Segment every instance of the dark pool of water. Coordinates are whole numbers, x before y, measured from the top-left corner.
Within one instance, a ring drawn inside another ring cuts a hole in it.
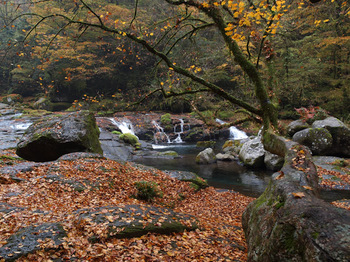
[[[195,158],[198,153],[204,149],[202,148],[198,148],[194,145],[185,144],[175,145],[166,146],[166,148],[158,149],[160,151],[166,151],[170,150],[175,151],[182,156],[181,158],[171,159],[147,158],[141,158],[135,159],[135,162],[146,165],[155,167],[161,170],[171,170],[190,171],[195,173],[201,177],[207,180],[210,185],[219,188],[228,189],[236,191],[249,196],[258,197],[265,189],[271,176],[272,172],[264,170],[254,170],[246,168],[238,161],[227,162],[225,161],[218,161],[217,163],[209,165],[197,165],[195,162]],[[219,148],[214,151],[219,152]]]

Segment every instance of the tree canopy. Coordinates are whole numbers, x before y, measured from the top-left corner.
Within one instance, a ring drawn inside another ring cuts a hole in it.
[[[335,79],[344,73],[348,76],[349,47],[349,28],[344,26],[349,20],[349,3],[341,1],[232,1],[164,0],[108,1],[104,0],[92,1],[83,0],[69,1],[58,1],[53,0],[22,3],[15,1],[2,2],[2,7],[11,7],[12,11],[3,16],[4,30],[11,30],[12,34],[1,44],[19,49],[19,42],[23,43],[21,51],[16,53],[21,62],[11,70],[11,80],[17,80],[32,86],[34,80],[47,92],[65,92],[73,83],[80,92],[87,89],[88,82],[99,83],[99,79],[108,78],[112,80],[105,85],[112,87],[120,85],[114,73],[129,75],[145,84],[145,75],[152,76],[147,81],[147,87],[135,81],[129,90],[133,100],[140,102],[159,91],[165,97],[175,97],[184,96],[194,107],[199,106],[204,98],[217,97],[221,100],[228,101],[234,108],[239,107],[249,113],[262,118],[266,127],[272,123],[276,126],[278,99],[289,104],[303,106],[302,100],[309,96],[303,95],[314,88],[308,83],[303,83],[319,66],[316,61],[332,61],[334,65],[322,70],[332,72]],[[314,47],[316,67],[309,70],[303,70],[303,55],[294,53],[298,48],[293,38],[301,38],[305,41],[308,34],[313,34],[317,30],[322,37],[315,45],[322,50],[321,54]],[[303,19],[303,23],[291,20],[299,16]],[[337,29],[331,37],[329,25]],[[346,86],[347,80],[341,77],[342,86]],[[301,67],[295,67],[295,55]],[[326,17],[317,11],[326,10]],[[291,77],[293,70],[298,73]],[[293,88],[295,81],[298,88]]]

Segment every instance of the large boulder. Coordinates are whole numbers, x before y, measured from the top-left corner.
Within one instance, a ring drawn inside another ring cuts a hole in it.
[[[266,132],[264,136],[264,144],[267,150],[285,157],[285,163],[281,172],[275,173],[264,193],[257,199],[249,204],[242,217],[242,224],[248,246],[248,261],[274,262],[283,261],[350,261],[350,237],[349,233],[350,225],[350,212],[345,209],[338,208],[318,198],[317,194],[318,178],[316,168],[311,160],[311,156],[307,148],[299,145],[294,142],[286,140],[273,134]]]
[[[300,119],[295,121],[294,121],[289,124],[287,128],[287,132],[288,136],[292,137],[295,133],[302,130],[311,127],[306,122]]]
[[[74,152],[89,152],[103,154],[99,140],[99,130],[96,124],[95,118],[93,114],[86,111],[81,111],[61,116],[51,116],[33,123],[27,130],[18,144],[16,152],[19,156],[27,160],[38,162],[42,162],[56,160],[62,155]]]
[[[313,128],[324,128],[328,130],[332,136],[333,140],[331,151],[332,154],[344,157],[350,157],[350,128],[346,126],[343,122],[336,118],[332,117],[329,117],[323,120],[315,121],[312,125]]]
[[[281,169],[284,163],[284,158],[275,154],[269,153],[271,152],[266,151],[265,155],[264,160],[265,165],[268,170],[277,171]]]
[[[199,153],[196,157],[196,163],[199,164],[211,164],[216,162],[216,156],[212,148],[207,148]]]
[[[256,168],[265,166],[264,165],[264,158],[265,152],[266,152],[259,136],[258,136],[244,143],[240,151],[239,156],[240,159],[245,165]]]
[[[310,148],[310,149],[314,155],[325,155],[329,154],[332,146],[333,140],[331,133],[326,129],[324,128],[309,128],[296,132],[293,136],[293,141],[297,142]]]

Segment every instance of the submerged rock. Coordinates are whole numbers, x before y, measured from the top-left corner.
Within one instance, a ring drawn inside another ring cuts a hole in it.
[[[65,154],[73,152],[89,152],[103,154],[99,140],[99,130],[96,124],[95,118],[92,113],[85,111],[81,111],[62,116],[53,116],[37,121],[28,128],[18,144],[16,152],[19,156],[27,160],[42,162],[55,160]]]

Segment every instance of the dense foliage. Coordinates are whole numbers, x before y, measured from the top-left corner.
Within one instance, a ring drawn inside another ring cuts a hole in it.
[[[171,71],[139,45],[124,38],[122,32],[138,35],[140,39],[148,41],[167,54],[180,66],[241,99],[255,104],[254,86],[250,78],[229,53],[219,32],[200,10],[222,7],[226,11],[226,35],[234,39],[252,63],[257,66],[273,101],[279,101],[282,117],[296,117],[294,107],[321,106],[332,114],[347,119],[349,114],[349,4],[343,1],[326,0],[315,3],[300,1],[275,1],[273,5],[265,1],[198,1],[198,9],[174,4],[184,1],[113,1],[100,0],[87,2],[91,8],[90,14],[95,11],[106,26],[120,30],[120,36],[80,24],[67,25],[57,16],[43,21],[39,18],[49,14],[63,14],[80,21],[96,22],[96,16],[83,17],[78,1],[45,1],[22,3],[15,1],[0,1],[1,27],[1,80],[0,89],[2,93],[19,93],[26,96],[43,93],[53,101],[69,101],[80,100],[87,95],[97,102],[111,97],[120,107],[136,101],[152,90],[160,87],[169,94],[202,88],[196,82]],[[160,104],[161,93],[143,101],[147,108],[189,112],[191,104],[199,110],[227,108],[227,104],[211,94],[198,93],[181,97],[173,96]],[[26,13],[35,13],[37,16],[19,16]]]

